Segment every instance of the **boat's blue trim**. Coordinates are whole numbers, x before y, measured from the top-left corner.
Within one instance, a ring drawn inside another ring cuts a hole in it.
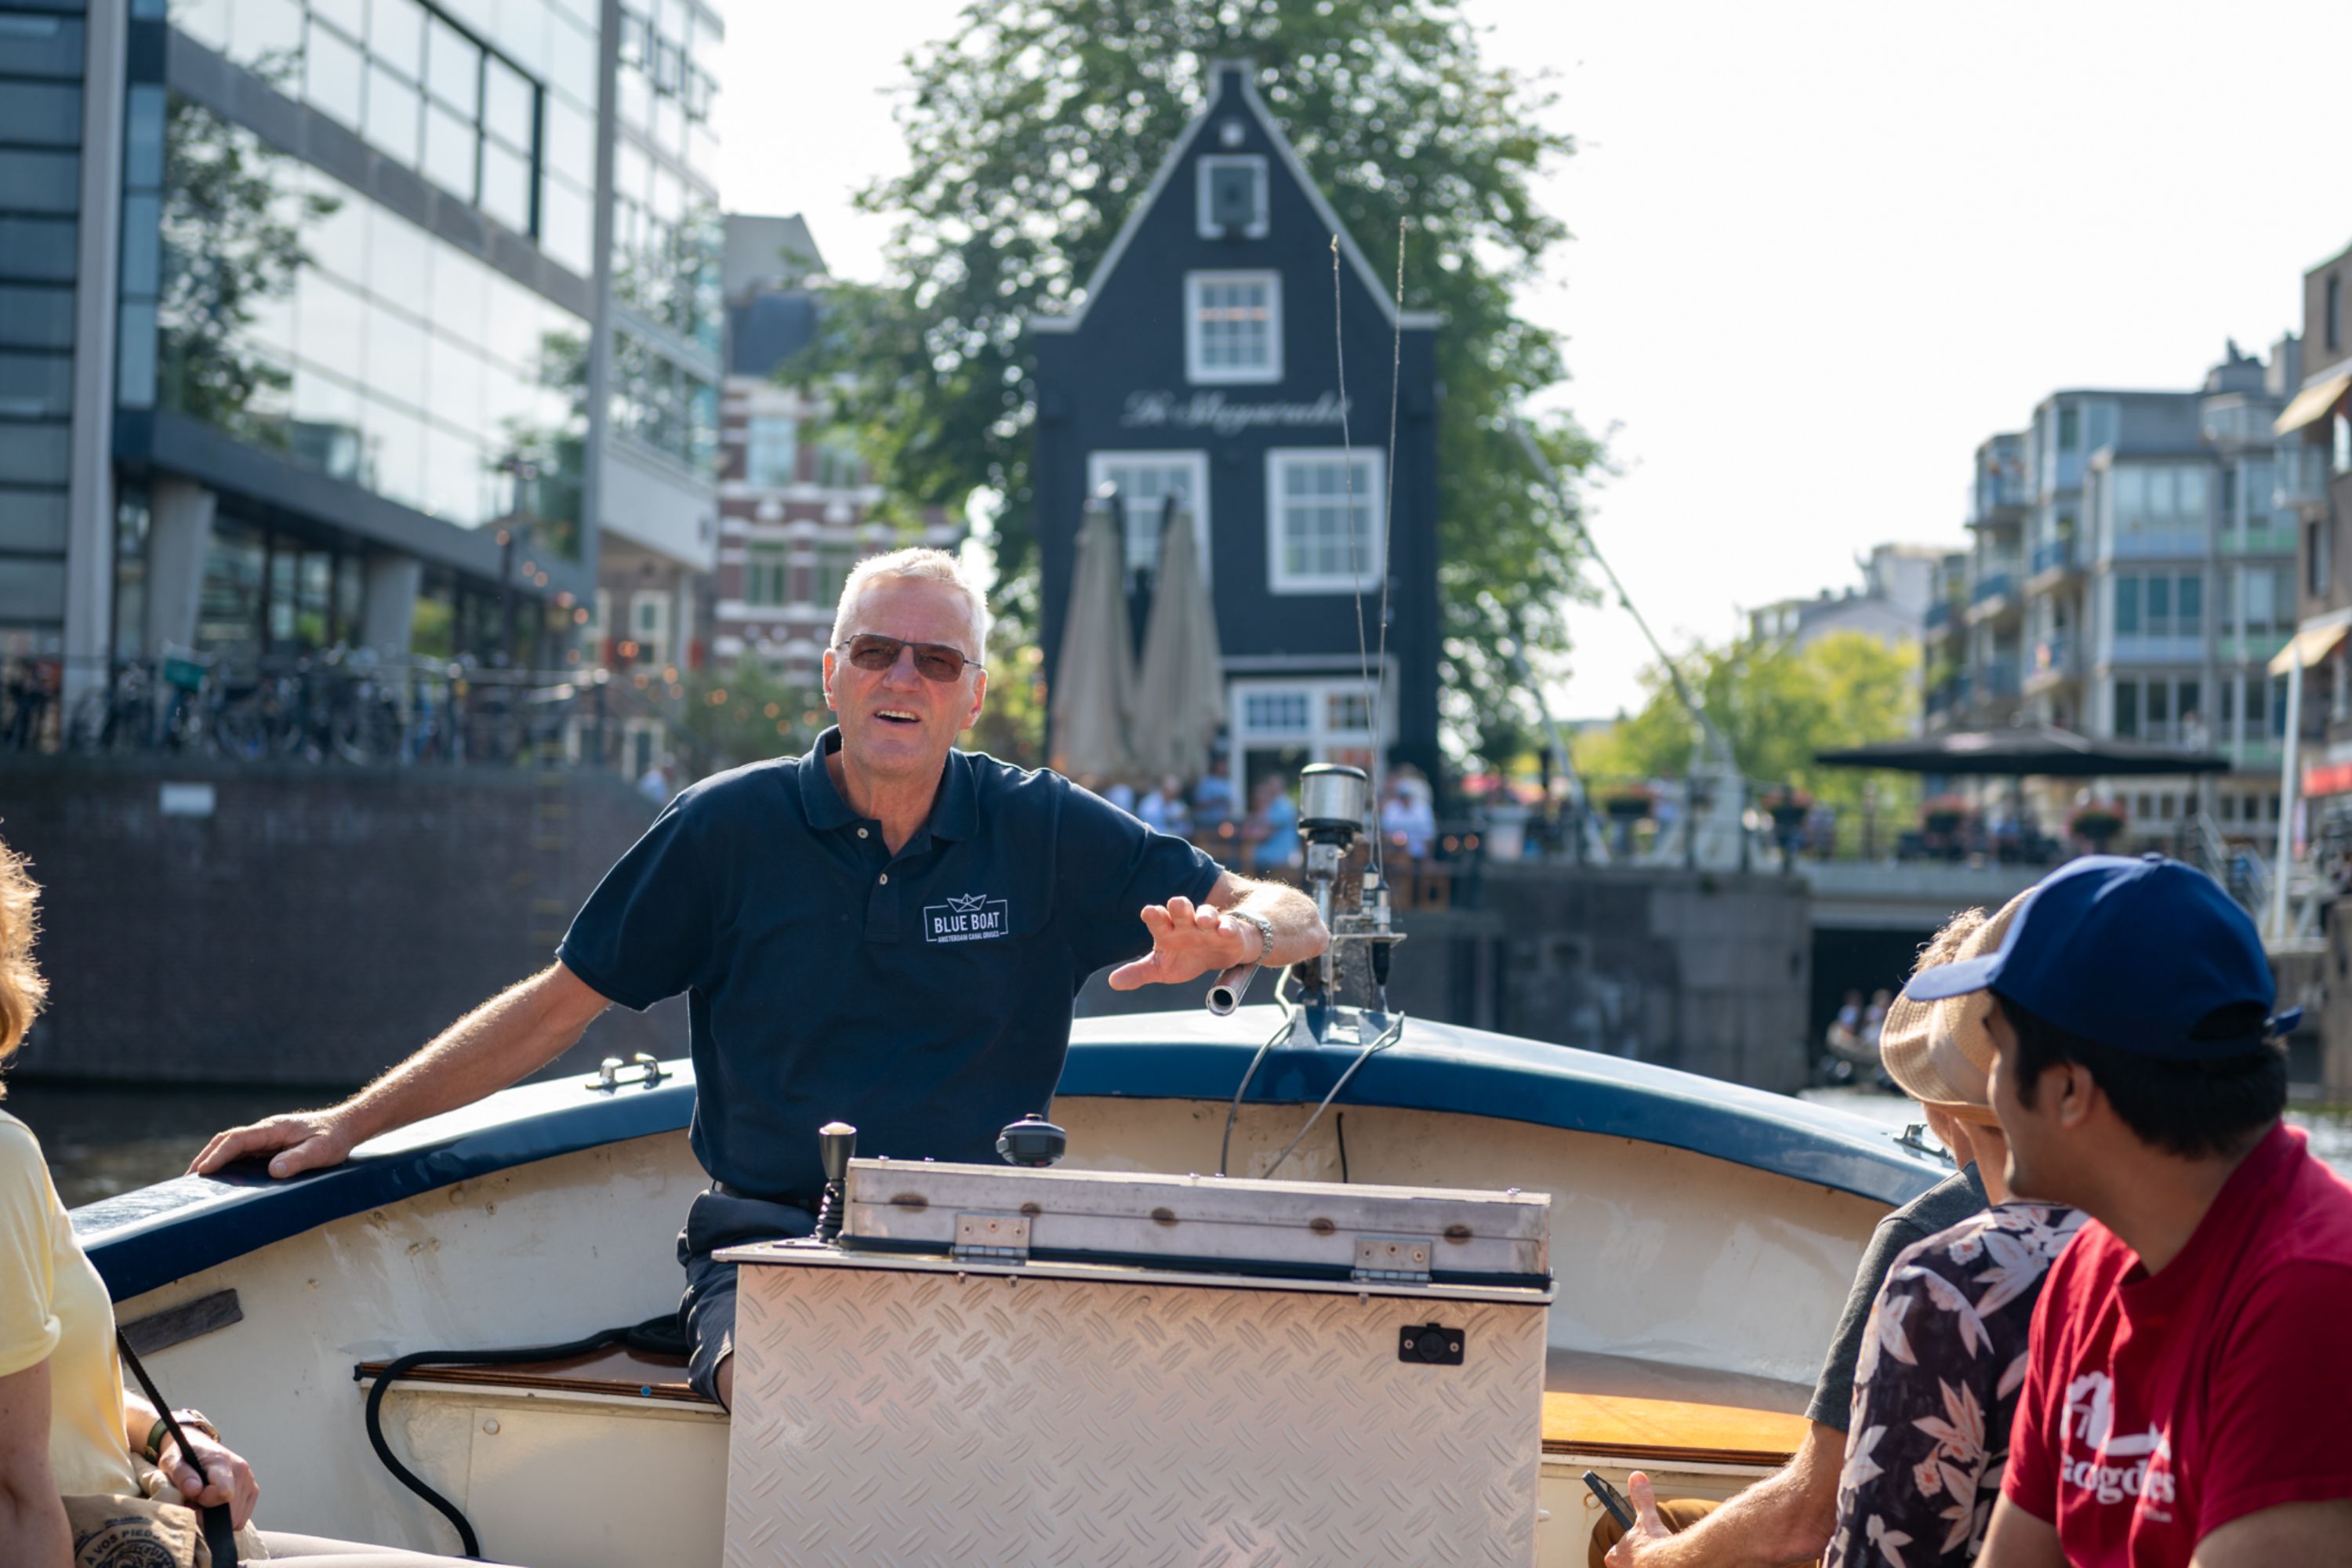
[[[341,1165],[285,1180],[241,1171],[213,1177],[184,1176],[72,1211],[78,1236],[115,1300],[121,1300],[332,1221],[498,1171],[637,1137],[675,1131],[687,1127],[694,1100],[690,1065],[680,1062],[677,1076],[654,1089],[627,1085],[609,1093],[589,1089],[576,1078],[512,1089],[364,1146],[367,1151]]]
[[[1950,1173],[1947,1165],[1901,1147],[1881,1125],[1832,1108],[1645,1063],[1481,1031],[1415,1021],[1399,1045],[1370,1058],[1350,1081],[1340,1104],[1437,1110],[1617,1136],[1679,1148],[1895,1205],[1906,1203]],[[1225,1021],[1200,1013],[1152,1015],[1148,1034],[1131,1018],[1083,1019],[1076,1026],[1058,1095],[1226,1100],[1276,1015],[1265,1007],[1246,1009]],[[1254,1103],[1317,1103],[1355,1058],[1354,1048],[1285,1045],[1270,1053],[1247,1097]]]
[[[694,1098],[691,1068],[679,1062],[676,1075],[657,1087],[592,1091],[577,1078],[519,1088],[373,1142],[344,1165],[282,1182],[257,1173],[180,1178],[75,1211],[76,1230],[116,1300],[124,1300],[339,1218],[517,1165],[687,1127]],[[1675,1147],[1895,1205],[1917,1195],[1944,1173],[1936,1163],[1897,1147],[1881,1128],[1843,1112],[1649,1065],[1472,1030],[1414,1022],[1401,1043],[1366,1063],[1339,1103],[1476,1115],[1622,1137]],[[1251,1007],[1223,1020],[1196,1012],[1084,1020],[1076,1029],[1059,1095],[1225,1100],[1276,1016],[1271,1007]],[[1351,1048],[1285,1046],[1271,1053],[1250,1090],[1252,1103],[1317,1103],[1355,1055]]]

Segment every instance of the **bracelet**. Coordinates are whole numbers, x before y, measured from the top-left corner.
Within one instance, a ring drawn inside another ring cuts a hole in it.
[[[160,1459],[163,1443],[169,1437],[169,1425],[160,1415],[148,1432],[142,1450],[142,1457],[152,1464]],[[216,1426],[200,1411],[190,1408],[173,1411],[173,1418],[184,1427],[194,1427],[217,1442],[220,1436]]]

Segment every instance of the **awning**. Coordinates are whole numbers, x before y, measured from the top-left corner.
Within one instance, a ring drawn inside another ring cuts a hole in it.
[[[2273,675],[2285,675],[2298,667],[2310,669],[2331,655],[2352,630],[2352,610],[2339,610],[2305,623],[2284,648],[2269,662],[2268,670]]]
[[[2352,371],[2347,371],[2308,385],[2293,399],[2274,423],[2274,434],[2284,435],[2296,431],[2326,416],[2352,386]]]

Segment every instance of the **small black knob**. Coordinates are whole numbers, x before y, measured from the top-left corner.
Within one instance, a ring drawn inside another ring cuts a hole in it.
[[[1003,1128],[995,1146],[1002,1158],[1019,1167],[1042,1168],[1054,1164],[1066,1153],[1067,1137],[1066,1131],[1045,1120],[1042,1113],[1032,1113]]]
[[[1442,1330],[1434,1327],[1423,1328],[1415,1337],[1414,1350],[1417,1356],[1425,1363],[1434,1364],[1444,1360],[1446,1353],[1446,1338]]]
[[[821,1161],[826,1182],[838,1184],[845,1181],[848,1165],[855,1154],[856,1128],[838,1121],[826,1123],[819,1129]]]

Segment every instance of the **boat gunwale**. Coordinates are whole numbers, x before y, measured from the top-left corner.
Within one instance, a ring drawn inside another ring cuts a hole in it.
[[[73,1210],[75,1232],[119,1302],[331,1222],[521,1165],[688,1127],[696,1083],[689,1061],[666,1062],[663,1080],[602,1090],[577,1074],[514,1088],[365,1143],[345,1163],[280,1181],[256,1169],[173,1179]],[[1468,1115],[1660,1144],[1896,1206],[1927,1190],[1948,1169],[1852,1114],[1633,1059],[1415,1020],[1399,1043],[1365,1062],[1337,1105]],[[1083,1018],[1076,1027],[1056,1098],[1230,1100],[1245,1062],[1277,1016],[1272,1007],[1250,1006],[1221,1020],[1198,1011]],[[1246,1098],[1253,1106],[1318,1103],[1358,1055],[1350,1047],[1286,1045],[1269,1054]]]

